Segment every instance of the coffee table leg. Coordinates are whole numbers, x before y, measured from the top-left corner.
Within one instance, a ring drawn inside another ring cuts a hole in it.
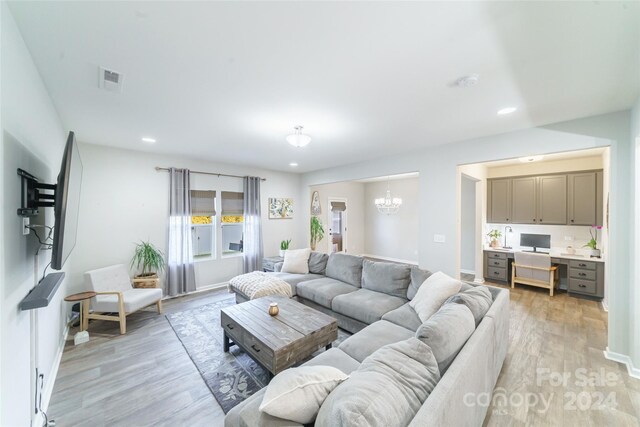
[[[229,337],[227,336],[226,332],[223,331],[223,350],[224,352],[228,352],[229,351],[230,343]]]
[[[332,348],[332,343],[328,343],[330,344],[326,345],[325,350],[326,351]]]

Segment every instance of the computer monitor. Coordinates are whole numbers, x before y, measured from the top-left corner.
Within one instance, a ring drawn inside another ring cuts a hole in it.
[[[533,248],[533,252],[537,252],[537,248],[550,249],[550,235],[534,234],[526,234],[524,233],[520,235],[520,247],[529,247]]]

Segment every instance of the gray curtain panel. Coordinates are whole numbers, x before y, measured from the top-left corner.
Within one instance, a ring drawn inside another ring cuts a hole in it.
[[[244,273],[262,270],[263,248],[261,221],[261,213],[260,190],[261,179],[258,177],[244,177],[244,200],[243,204],[244,210],[243,262]]]
[[[170,192],[169,197],[170,201],[168,243],[167,278],[167,294],[173,296],[195,291],[195,277],[192,248],[191,215],[190,170],[170,168]]]

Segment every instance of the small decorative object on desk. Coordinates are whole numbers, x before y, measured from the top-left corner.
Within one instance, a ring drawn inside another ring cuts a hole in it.
[[[280,246],[279,256],[283,258],[284,258],[285,250],[286,252],[289,248],[291,241],[291,239],[287,239],[289,240],[285,240],[281,241]]]
[[[590,256],[593,258],[600,258],[601,254],[600,249],[597,248],[598,230],[602,230],[602,226],[592,225],[590,232],[591,238],[587,244],[582,247],[587,247],[591,248],[591,252]]]
[[[575,249],[571,246],[567,246],[566,251],[566,253],[570,255],[574,255],[576,253]]]
[[[495,229],[492,229],[487,235],[490,239],[490,247],[495,248],[499,247],[499,240],[502,235],[502,234],[499,230]]]
[[[277,303],[271,303],[269,307],[269,314],[272,316],[276,316],[279,312],[279,308]]]

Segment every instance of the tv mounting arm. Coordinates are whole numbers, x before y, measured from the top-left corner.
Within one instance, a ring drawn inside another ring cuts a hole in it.
[[[38,179],[22,169],[18,168],[17,173],[21,178],[21,207],[17,209],[18,216],[34,216],[39,214],[38,207],[53,207],[55,203],[55,193],[57,188],[57,184],[48,184],[40,183]],[[52,193],[45,193],[48,189]]]

